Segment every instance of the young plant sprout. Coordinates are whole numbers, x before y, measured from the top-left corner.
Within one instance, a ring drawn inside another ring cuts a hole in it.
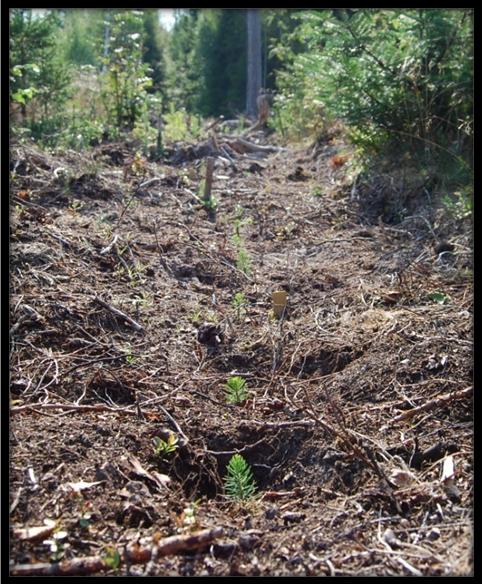
[[[163,440],[157,436],[153,438],[154,446],[154,451],[157,456],[163,458],[175,452],[178,447],[178,438],[174,433],[170,433],[167,441]]]

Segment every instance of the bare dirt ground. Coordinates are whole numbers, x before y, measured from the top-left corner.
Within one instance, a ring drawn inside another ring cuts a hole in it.
[[[335,136],[314,151],[286,149],[258,160],[240,157],[233,165],[216,163],[213,186],[217,207],[213,218],[195,197],[205,168],[199,159],[177,165],[136,160],[127,144],[101,145],[90,154],[48,155],[29,147],[11,146],[11,334],[10,495],[11,574],[198,575],[468,575],[472,573],[473,431],[472,392],[472,266],[471,223],[422,204],[429,192],[416,185],[400,187],[380,178],[377,184],[349,181],[349,160],[333,158],[343,146]],[[253,470],[258,496],[247,502],[231,501],[224,492],[225,469],[233,453],[241,453]],[[246,378],[249,398],[241,404],[227,404],[224,385],[232,374]],[[167,438],[173,432],[178,439],[176,451],[161,457],[154,452],[154,438]],[[272,292],[285,289],[290,299],[281,319],[272,312]],[[393,201],[414,211],[396,224]],[[173,535],[178,547],[170,548],[164,540]],[[236,293],[244,294],[244,302],[234,303]]]

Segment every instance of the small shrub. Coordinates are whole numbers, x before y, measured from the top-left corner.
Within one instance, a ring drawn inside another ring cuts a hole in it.
[[[202,128],[201,121],[198,117],[191,115],[182,110],[175,110],[173,105],[171,104],[168,112],[164,114],[164,134],[165,140],[170,142],[183,141],[191,139],[195,139],[199,137]]]

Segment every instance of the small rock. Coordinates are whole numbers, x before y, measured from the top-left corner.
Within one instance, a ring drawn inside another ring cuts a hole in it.
[[[306,515],[302,513],[292,512],[288,512],[284,514],[283,513],[282,518],[285,523],[296,523],[301,521],[305,519]]]
[[[215,558],[228,558],[237,550],[238,546],[236,543],[229,542],[227,543],[219,543],[213,544],[212,548],[212,552]]]
[[[259,540],[259,537],[255,535],[247,534],[241,534],[239,537],[239,544],[241,548],[245,551],[249,551],[255,547]]]
[[[147,486],[143,483],[139,481],[129,481],[125,486],[125,488],[121,490],[119,494],[124,497],[131,497],[131,495],[137,495],[141,497],[146,497],[146,498],[150,497],[150,492]]]
[[[207,323],[203,323],[199,328],[197,332],[197,339],[199,343],[204,344],[210,346],[217,346],[222,343],[223,337],[220,327],[213,324]]]
[[[277,516],[278,512],[278,511],[275,507],[271,507],[265,510],[265,518],[269,520],[273,519]]]
[[[435,527],[434,526],[428,533],[426,537],[431,541],[435,541],[435,540],[439,539],[441,534],[439,529]]]

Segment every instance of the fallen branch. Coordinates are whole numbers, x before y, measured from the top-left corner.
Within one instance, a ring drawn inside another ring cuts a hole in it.
[[[398,422],[409,419],[421,412],[426,411],[453,400],[457,400],[470,394],[473,389],[473,385],[462,390],[448,393],[433,399],[419,406],[406,411],[400,414],[391,420],[387,426]]]
[[[100,255],[104,255],[110,252],[113,246],[115,246],[119,237],[118,233],[117,235],[116,233],[111,243],[100,251]]]
[[[227,151],[232,162],[238,155],[242,155],[248,153],[256,153],[266,155],[276,152],[282,151],[283,149],[275,146],[267,145],[259,145],[239,137],[234,138],[226,136],[218,137],[212,135],[210,139],[199,144],[187,146],[176,151],[171,158],[171,162],[175,164],[187,161],[208,157],[225,157]]]
[[[44,207],[42,206],[27,200],[21,198],[16,195],[13,195],[12,198],[14,201],[27,207],[31,207],[37,209],[39,209],[46,212],[49,211]]]
[[[224,121],[224,117],[225,116],[221,115],[213,122],[204,129],[203,132],[206,133],[210,130],[212,130],[222,122]]]
[[[175,554],[182,551],[194,550],[202,548],[209,544],[224,533],[221,527],[218,527],[187,535],[178,535],[165,538],[148,548],[135,544],[129,545],[121,556],[121,562],[137,564],[149,562],[153,554],[153,549],[158,557]],[[89,574],[105,570],[112,569],[107,560],[100,556],[88,556],[81,558],[75,558],[54,563],[18,564],[10,567],[10,576],[63,576]]]
[[[262,421],[254,420],[243,420],[239,423],[245,427],[251,424],[261,426],[268,428],[279,428],[295,426],[300,426],[311,427],[315,426],[315,422],[311,420],[295,420],[291,421],[271,422]]]
[[[96,296],[93,300],[102,306],[107,309],[115,315],[122,318],[130,324],[133,328],[139,332],[143,332],[146,330],[142,326],[130,317],[118,309],[110,305]]]
[[[258,145],[239,137],[236,138],[227,142],[227,143],[231,148],[237,152],[242,154],[248,152],[257,152],[270,153],[277,152],[281,149],[275,146],[265,145]]]
[[[138,416],[138,411],[125,408],[115,408],[105,405],[84,405],[64,404],[46,403],[48,404],[37,403],[20,406],[10,407],[10,413],[13,414],[25,411],[57,410],[62,410],[76,412],[86,412],[90,411],[97,412],[103,412],[120,413],[133,416]],[[147,412],[143,410],[142,414],[147,417],[153,417],[158,418],[160,413],[156,412],[150,411]]]

